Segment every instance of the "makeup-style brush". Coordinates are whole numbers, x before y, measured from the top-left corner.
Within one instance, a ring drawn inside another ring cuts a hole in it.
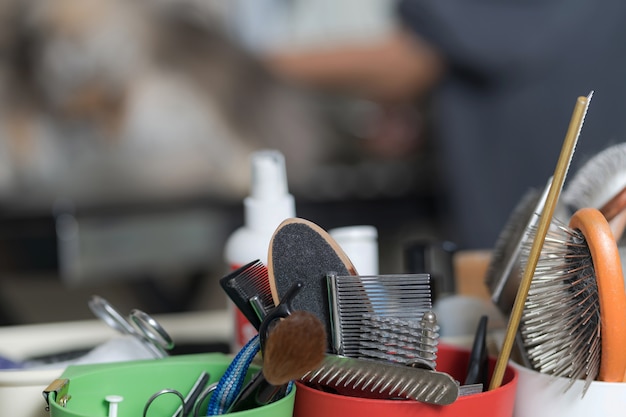
[[[326,334],[324,325],[314,314],[304,311],[294,311],[285,318],[278,320],[267,336],[263,350],[263,363],[262,368],[249,384],[245,386],[229,410],[229,412],[241,411],[268,404],[279,398],[285,392],[287,382],[299,379],[304,374],[320,366],[324,358],[326,347]]]
[[[586,379],[583,396],[592,380],[623,382],[626,370],[626,296],[620,259],[616,243],[606,219],[598,209],[586,208],[577,211],[572,217],[568,226],[553,220],[553,226],[548,233],[537,264],[524,309],[520,326],[520,330],[527,355],[536,370],[543,373],[570,378],[572,383],[577,379]]]

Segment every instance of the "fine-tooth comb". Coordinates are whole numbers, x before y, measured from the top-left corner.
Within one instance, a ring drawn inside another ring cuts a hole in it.
[[[377,398],[391,398],[410,399],[426,403],[440,405],[447,405],[456,401],[460,394],[459,383],[446,373],[407,366],[376,360],[352,358],[334,355],[327,355],[320,367],[304,375],[301,380],[313,385],[318,384],[336,389],[347,396],[349,390],[358,391],[353,395],[363,396],[367,395]],[[346,392],[341,392],[344,388]]]
[[[364,314],[363,319],[359,353],[359,357],[385,360],[405,365],[419,366],[435,370],[439,337],[439,327],[436,322],[436,316],[432,311],[424,313],[422,319],[418,322],[402,320],[390,317],[381,317],[376,315]]]
[[[399,320],[414,321],[419,321],[425,312],[432,309],[430,283],[430,276],[426,274],[405,274],[366,276],[352,275],[342,276],[331,273],[327,275],[333,347],[335,353],[352,357],[358,356],[361,331],[363,325],[362,321],[365,314],[374,314],[380,317],[392,317]]]
[[[220,284],[225,292],[254,327],[258,330],[261,323],[261,318],[265,312],[274,307],[269,281],[267,267],[259,260],[255,260],[243,266],[220,279]]]

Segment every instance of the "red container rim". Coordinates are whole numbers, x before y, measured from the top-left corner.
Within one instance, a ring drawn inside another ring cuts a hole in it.
[[[406,400],[395,400],[375,399],[347,396],[321,391],[310,387],[298,381],[294,411],[294,417],[346,417],[350,416],[367,417],[378,417],[382,415],[388,417],[414,416],[425,417],[511,417],[513,414],[518,376],[517,371],[508,364],[505,372],[502,385],[497,389],[458,398],[455,402],[449,405],[441,406]],[[438,350],[437,367],[438,371],[446,372],[459,381],[463,380],[468,366],[470,350],[451,346],[440,345]],[[495,366],[496,358],[490,357],[489,375],[491,375]]]

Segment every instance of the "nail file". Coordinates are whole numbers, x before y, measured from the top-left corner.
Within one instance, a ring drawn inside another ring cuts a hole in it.
[[[279,225],[270,241],[268,257],[268,273],[274,305],[279,303],[281,298],[296,281],[302,282],[303,288],[294,300],[293,305],[294,310],[304,310],[313,313],[320,319],[327,329],[328,349],[331,350],[332,340],[330,329],[330,317],[327,290],[326,275],[331,272],[340,275],[357,275],[356,269],[346,254],[331,236],[319,226],[312,222],[301,218],[289,218]]]

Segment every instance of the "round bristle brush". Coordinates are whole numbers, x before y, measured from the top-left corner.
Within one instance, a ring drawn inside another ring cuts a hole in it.
[[[612,227],[615,237],[619,241],[624,229],[623,220],[621,215],[626,209],[626,142],[608,147],[587,160],[572,178],[563,191],[562,200],[573,212],[581,208],[597,208],[605,215]]]
[[[584,208],[574,213],[568,225],[553,221],[544,243],[533,277],[520,324],[520,330],[526,354],[537,371],[571,379],[586,379],[583,395],[592,380],[616,382],[624,381],[626,370],[626,297],[620,259],[615,240],[605,217],[598,209]]]

